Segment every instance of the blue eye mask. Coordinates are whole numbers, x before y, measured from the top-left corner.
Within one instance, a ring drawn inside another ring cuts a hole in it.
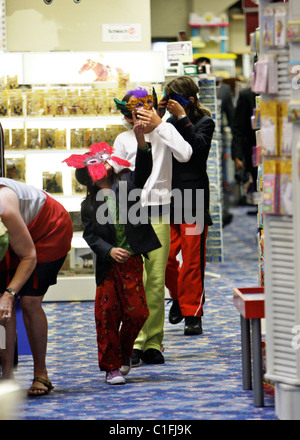
[[[172,93],[168,95],[165,95],[165,92],[164,94],[167,99],[171,99],[176,101],[183,107],[185,107],[189,102],[190,104],[190,99],[188,99],[179,94],[175,93]]]

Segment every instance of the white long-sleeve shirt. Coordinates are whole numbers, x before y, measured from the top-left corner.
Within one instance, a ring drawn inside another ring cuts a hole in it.
[[[172,188],[172,155],[180,162],[188,162],[192,154],[192,149],[189,143],[185,141],[173,125],[169,123],[163,122],[151,132],[145,135],[145,141],[151,143],[153,160],[153,166],[152,171],[143,189],[141,202],[143,206],[162,205],[169,204]],[[128,160],[131,164],[132,171],[135,165],[135,159],[137,148],[137,141],[133,129],[131,129],[118,135],[113,146],[115,155]]]

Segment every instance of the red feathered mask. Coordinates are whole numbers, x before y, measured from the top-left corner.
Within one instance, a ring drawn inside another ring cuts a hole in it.
[[[103,163],[110,160],[121,166],[128,167],[131,165],[129,161],[125,160],[113,155],[113,148],[107,144],[103,142],[92,144],[89,149],[89,153],[81,154],[73,154],[62,162],[67,162],[67,165],[76,168],[82,168],[87,167],[93,182],[100,180],[107,175],[107,171]]]

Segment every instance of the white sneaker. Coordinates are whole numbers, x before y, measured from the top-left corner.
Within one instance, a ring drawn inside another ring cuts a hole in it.
[[[119,368],[114,370],[106,372],[106,382],[113,385],[124,384],[126,383],[125,379],[120,372]]]
[[[128,374],[130,372],[131,368],[131,359],[124,361],[123,364],[120,369],[120,373],[124,376]]]

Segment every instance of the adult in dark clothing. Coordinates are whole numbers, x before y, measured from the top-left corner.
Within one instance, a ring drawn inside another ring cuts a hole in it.
[[[217,95],[217,99],[221,101],[221,113],[222,117],[221,126],[222,135],[224,132],[224,123],[223,116],[225,115],[227,120],[227,124],[232,130],[232,126],[234,115],[234,111],[233,98],[231,89],[230,85],[219,81],[218,81]],[[210,69],[210,73],[212,73],[211,62],[209,58],[205,57],[199,57],[195,62],[198,67],[204,66],[208,65]]]
[[[171,241],[170,252],[166,270],[166,284],[173,302],[170,310],[169,319],[171,323],[175,324],[179,322],[185,317],[184,335],[202,334],[202,323],[201,319],[205,297],[204,284],[207,227],[212,224],[209,212],[209,182],[206,169],[206,164],[210,148],[215,125],[209,110],[202,106],[198,98],[199,89],[193,79],[187,76],[181,76],[169,82],[165,88],[165,97],[160,101],[158,111],[163,111],[166,107],[172,116],[168,120],[178,131],[185,140],[192,146],[193,152],[190,160],[185,163],[180,163],[173,157],[173,167],[172,190],[180,190],[182,198],[182,209],[176,210],[176,200],[174,195],[174,202],[171,206]],[[202,224],[198,224],[197,210],[200,199],[198,190],[204,190],[203,215]],[[182,262],[181,267],[176,257],[181,250]],[[188,194],[184,194],[186,190],[190,190]]]
[[[221,82],[217,90],[217,99],[221,101],[221,116],[222,114],[221,128],[222,136],[224,133],[224,115],[226,116],[227,122],[227,126],[232,130],[233,119],[234,117],[234,112],[233,97],[230,85],[225,83]]]
[[[256,106],[255,98],[256,94],[249,88],[240,91],[235,110],[232,132],[232,159],[234,160],[235,164],[236,175],[242,179],[245,172],[247,172],[251,174],[253,182],[252,187],[252,191],[256,191],[257,167],[254,167],[252,163],[252,147],[256,145],[256,136],[251,124],[251,117],[253,114],[253,110]]]
[[[232,132],[232,127],[234,115],[234,111],[233,96],[232,91],[230,85],[223,82],[222,78],[216,78],[217,88],[217,98],[220,102],[221,124],[222,148],[223,174],[223,190],[224,194],[223,203],[223,226],[225,226],[231,222],[233,217],[228,208],[228,198],[226,180],[226,164],[225,158],[227,147],[227,136],[225,130],[226,125]],[[198,67],[200,73],[202,66],[206,66],[206,67],[207,73],[212,73],[211,60],[206,57],[199,57],[195,62]],[[207,69],[208,65],[210,69]]]

